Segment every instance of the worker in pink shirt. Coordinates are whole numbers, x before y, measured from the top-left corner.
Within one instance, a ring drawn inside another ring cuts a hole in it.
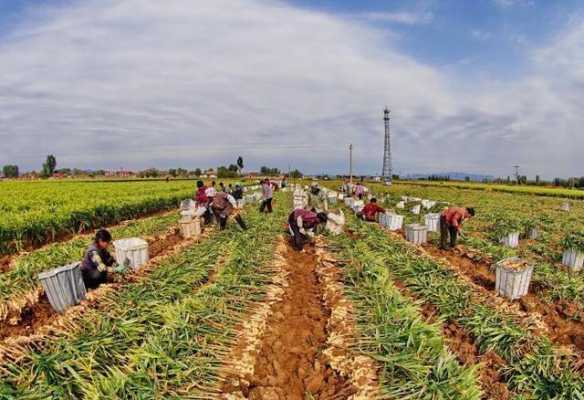
[[[359,200],[363,199],[365,192],[365,187],[359,182],[358,181],[355,187],[355,195]]]
[[[440,229],[441,233],[440,246],[443,250],[448,250],[448,237],[450,240],[450,247],[456,247],[458,235],[461,231],[463,222],[473,217],[475,214],[474,208],[451,207],[444,210],[441,215],[440,222]]]

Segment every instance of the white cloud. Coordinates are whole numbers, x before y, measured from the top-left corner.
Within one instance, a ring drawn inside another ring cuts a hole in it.
[[[412,25],[429,24],[433,19],[433,13],[429,11],[416,12],[408,11],[401,11],[397,12],[372,12],[359,14],[360,17],[371,21],[399,23],[399,24]]]
[[[97,167],[210,166],[231,162],[241,153],[249,166],[272,165],[282,168],[297,167],[309,172],[344,171],[347,143],[354,143],[357,169],[366,174],[380,171],[383,132],[382,109],[387,103],[392,109],[396,168],[403,171],[430,171],[463,170],[504,174],[516,163],[522,163],[522,170],[547,176],[581,173],[584,140],[579,130],[584,118],[578,111],[584,104],[580,42],[584,33],[576,30],[567,32],[548,48],[539,50],[533,57],[533,72],[518,82],[473,82],[468,87],[454,76],[403,55],[384,32],[361,23],[265,0],[215,0],[211,2],[130,0],[90,0],[72,7],[34,15],[0,43],[0,163],[16,162],[25,168],[39,167],[45,155],[54,152],[63,166]]]

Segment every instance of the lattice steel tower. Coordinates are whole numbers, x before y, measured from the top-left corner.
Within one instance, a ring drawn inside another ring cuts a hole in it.
[[[384,148],[383,165],[382,176],[385,181],[391,183],[392,179],[392,170],[391,147],[390,124],[390,110],[386,107],[384,111],[385,135]]]

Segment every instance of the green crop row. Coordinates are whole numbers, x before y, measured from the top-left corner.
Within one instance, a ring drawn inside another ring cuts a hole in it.
[[[395,286],[392,281],[387,267],[380,258],[359,240],[353,240],[343,235],[329,238],[332,244],[330,249],[337,252],[344,262],[345,282],[346,292],[355,306],[360,337],[357,343],[358,351],[368,355],[376,360],[382,366],[379,378],[383,394],[391,398],[442,399],[477,399],[481,398],[476,369],[461,366],[452,354],[448,352],[438,324],[429,324],[423,321],[419,305],[404,297]]]

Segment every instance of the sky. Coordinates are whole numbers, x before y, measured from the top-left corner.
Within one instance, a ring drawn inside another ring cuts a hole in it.
[[[345,173],[348,168],[348,144],[353,143],[355,172],[359,174],[380,174],[383,154],[383,107],[390,107],[394,171],[400,174],[455,171],[503,176],[514,174],[513,165],[520,165],[522,174],[547,178],[584,175],[584,2],[571,0],[207,0],[0,0],[0,164],[18,164],[22,170],[39,169],[47,154],[55,154],[60,167],[123,169],[212,167],[232,163],[241,154],[248,170],[267,165],[283,169],[298,168],[306,173]]]

